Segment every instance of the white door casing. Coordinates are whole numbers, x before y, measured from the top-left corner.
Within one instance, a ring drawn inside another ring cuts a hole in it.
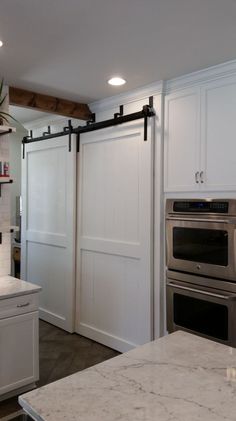
[[[25,145],[25,157],[22,161],[22,202],[23,206],[22,225],[22,265],[21,278],[39,285],[43,288],[40,297],[40,318],[70,332],[74,332],[75,286],[75,248],[76,226],[76,136],[72,135],[72,149],[70,153],[68,147],[69,135],[37,142],[30,143]]]
[[[76,332],[123,352],[137,345],[150,341],[153,337],[153,287],[152,283],[153,243],[153,150],[153,132],[151,122],[148,128],[148,140],[144,142],[143,120],[80,135],[80,152],[78,156],[78,183],[79,189],[78,204],[77,277],[77,301]]]

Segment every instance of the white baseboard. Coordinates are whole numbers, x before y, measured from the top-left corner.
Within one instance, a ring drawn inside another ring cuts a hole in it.
[[[39,308],[39,318],[42,320],[47,322],[64,330],[70,333],[73,333],[74,331],[73,327],[72,326],[68,326],[68,323],[66,319],[56,314],[42,308]]]
[[[4,394],[0,396],[0,402],[4,400],[6,400],[12,397],[23,394],[36,388],[36,384],[35,383],[31,383],[29,384],[21,387],[12,391],[5,393]]]
[[[136,347],[138,345],[131,342],[129,342],[121,338],[117,337],[114,336],[106,332],[99,330],[94,327],[81,323],[76,331],[76,333],[81,334],[81,335],[93,340],[106,346],[123,353],[128,351]]]
[[[1,421],[12,421],[12,419],[16,419],[15,418],[20,416],[21,415],[26,413],[22,410],[18,410],[20,411],[17,411],[6,416],[2,417],[1,416]]]

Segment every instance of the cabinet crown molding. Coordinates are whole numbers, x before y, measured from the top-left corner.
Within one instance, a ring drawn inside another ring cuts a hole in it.
[[[128,104],[133,102],[142,100],[151,96],[158,95],[163,93],[164,83],[163,81],[158,81],[130,91],[120,94],[115,95],[107,98],[90,103],[89,106],[92,111],[96,113],[101,112],[112,109],[118,107],[123,104]]]
[[[186,88],[206,83],[206,82],[215,80],[231,76],[236,74],[236,60],[230,61],[213,66],[197,71],[169,80],[164,83],[164,90],[166,94]]]

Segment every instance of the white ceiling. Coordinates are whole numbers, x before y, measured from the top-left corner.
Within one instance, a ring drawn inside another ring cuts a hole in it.
[[[132,89],[162,79],[166,79],[236,58],[236,0],[78,0],[0,0],[0,38],[6,43],[0,50],[0,73],[10,85],[68,98],[88,102]],[[126,78],[128,82],[124,87],[113,88],[105,82],[113,74],[119,74]]]

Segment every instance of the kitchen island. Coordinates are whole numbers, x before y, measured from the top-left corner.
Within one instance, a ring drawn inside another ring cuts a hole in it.
[[[23,395],[19,397],[19,402],[26,412],[38,421],[145,421],[235,421],[236,417],[236,350],[220,344],[183,332],[177,332],[137,348],[103,363]]]
[[[41,291],[41,287],[31,283],[23,281],[23,280],[10,276],[6,275],[8,276],[1,276],[0,279],[0,300],[26,295],[34,293],[37,293]]]

